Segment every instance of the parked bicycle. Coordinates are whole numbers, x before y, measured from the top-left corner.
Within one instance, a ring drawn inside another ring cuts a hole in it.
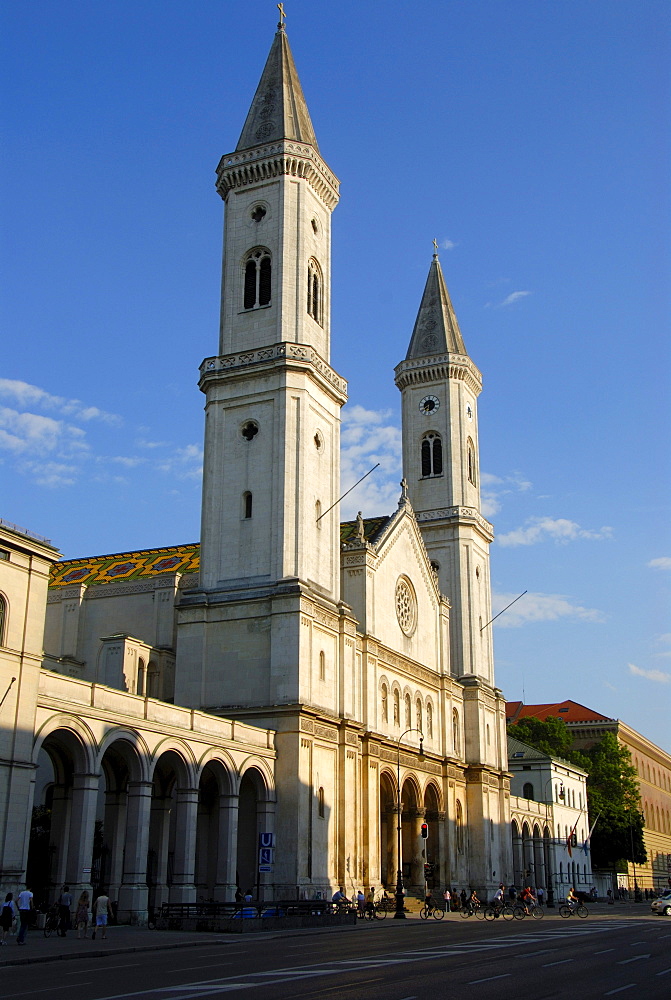
[[[366,920],[385,920],[387,913],[387,906],[383,904],[383,899],[374,903],[367,903],[365,913],[364,915]]]
[[[50,907],[45,916],[45,922],[43,932],[46,938],[50,937],[53,932],[58,932],[60,924],[60,916],[58,906],[59,905],[55,904]]]
[[[559,908],[559,915],[563,918],[569,918],[575,914],[582,919],[586,918],[588,915],[588,908],[583,904],[578,904],[577,906],[574,904],[564,903]]]

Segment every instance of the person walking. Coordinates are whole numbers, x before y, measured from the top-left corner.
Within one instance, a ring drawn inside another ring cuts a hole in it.
[[[460,894],[461,904],[461,908],[465,910],[467,903],[468,899],[467,894],[465,888],[463,888]]]
[[[17,939],[17,945],[25,945],[25,940],[33,909],[33,894],[27,886],[19,895],[18,900],[18,906],[20,923],[20,927]]]
[[[96,938],[97,929],[101,927],[101,937],[104,941],[107,937],[106,932],[107,927],[110,901],[104,889],[101,889],[101,893],[94,902],[95,925],[92,934],[92,939]]]
[[[0,927],[2,931],[2,936],[1,943],[3,946],[7,944],[7,938],[11,932],[14,922],[18,917],[18,912],[15,904],[13,900],[13,893],[8,891],[0,913]]]
[[[544,902],[544,890],[540,885],[536,890],[536,896],[539,906],[542,906]]]
[[[446,886],[444,891],[443,896],[445,903],[445,910],[449,913],[451,909],[451,894],[448,886]]]
[[[71,918],[72,896],[69,890],[69,885],[64,885],[57,901],[59,915],[58,934],[65,939],[67,932],[71,927]]]
[[[88,891],[83,890],[78,900],[75,917],[75,923],[77,931],[77,935],[78,939],[86,938],[86,934],[89,920],[89,903],[90,903]]]

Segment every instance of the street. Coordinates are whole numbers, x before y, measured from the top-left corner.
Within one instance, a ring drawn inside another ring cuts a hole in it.
[[[345,996],[350,1000],[418,1000],[425,997],[497,997],[516,994],[525,998],[606,997],[635,992],[649,1000],[670,996],[671,987],[671,919],[649,916],[592,915],[586,920],[562,920],[552,912],[542,920],[492,924],[451,916],[440,923],[392,920],[331,931],[241,936],[214,935],[196,946],[179,943],[162,951],[140,950],[55,961],[5,966],[2,970],[3,996],[8,1000],[37,995],[43,1000],[75,994],[78,1000],[182,1000],[253,990],[259,1000]],[[27,950],[2,948],[0,960],[25,959]],[[135,931],[145,946],[151,947],[151,932]],[[110,928],[108,944],[113,949],[116,928]],[[35,931],[34,952],[36,958],[40,944]]]

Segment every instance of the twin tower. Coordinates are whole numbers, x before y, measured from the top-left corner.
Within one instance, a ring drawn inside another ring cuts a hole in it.
[[[365,812],[379,809],[357,762],[376,733],[379,746],[392,749],[407,721],[417,730],[415,704],[430,702],[436,763],[442,779],[435,778],[449,825],[446,760],[460,756],[463,767],[477,768],[477,784],[498,787],[504,770],[502,699],[493,684],[489,547],[493,527],[480,514],[477,400],[482,376],[469,358],[436,255],[434,255],[406,358],[396,368],[396,383],[402,395],[403,473],[405,482],[398,512],[352,529],[340,524],[340,407],[347,401],[347,382],[330,366],[331,214],[339,199],[339,182],[321,156],[283,25],[279,27],[235,151],[223,157],[217,169],[217,189],[226,205],[219,352],[202,362],[200,387],[207,398],[199,587],[183,592],[178,607],[176,702],[243,719],[277,731],[278,824],[287,840],[300,838],[300,802],[308,809],[311,795],[330,798],[332,815],[355,807],[361,811],[362,827],[373,829],[368,842],[348,843],[347,824],[336,820],[335,841],[326,835],[320,865],[334,879],[343,877],[344,857],[360,857],[360,874],[381,877],[378,820],[372,825],[362,822]],[[335,732],[334,760],[316,752],[303,764],[301,752],[321,729]],[[470,810],[480,821],[504,819],[499,804]],[[307,871],[286,870],[286,881],[308,878]],[[453,712],[463,728],[460,749],[453,729]],[[483,857],[478,865],[483,880],[494,859]],[[406,546],[392,544],[396,533],[405,532]]]

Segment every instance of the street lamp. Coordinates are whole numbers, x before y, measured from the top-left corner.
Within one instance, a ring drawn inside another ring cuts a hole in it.
[[[408,729],[398,738],[397,757],[397,855],[398,859],[397,882],[395,895],[396,907],[394,915],[394,919],[405,919],[403,878],[402,867],[402,810],[400,776],[400,752],[402,739],[411,732],[418,732],[420,735],[419,758],[423,757],[423,732],[419,729],[414,727]]]

